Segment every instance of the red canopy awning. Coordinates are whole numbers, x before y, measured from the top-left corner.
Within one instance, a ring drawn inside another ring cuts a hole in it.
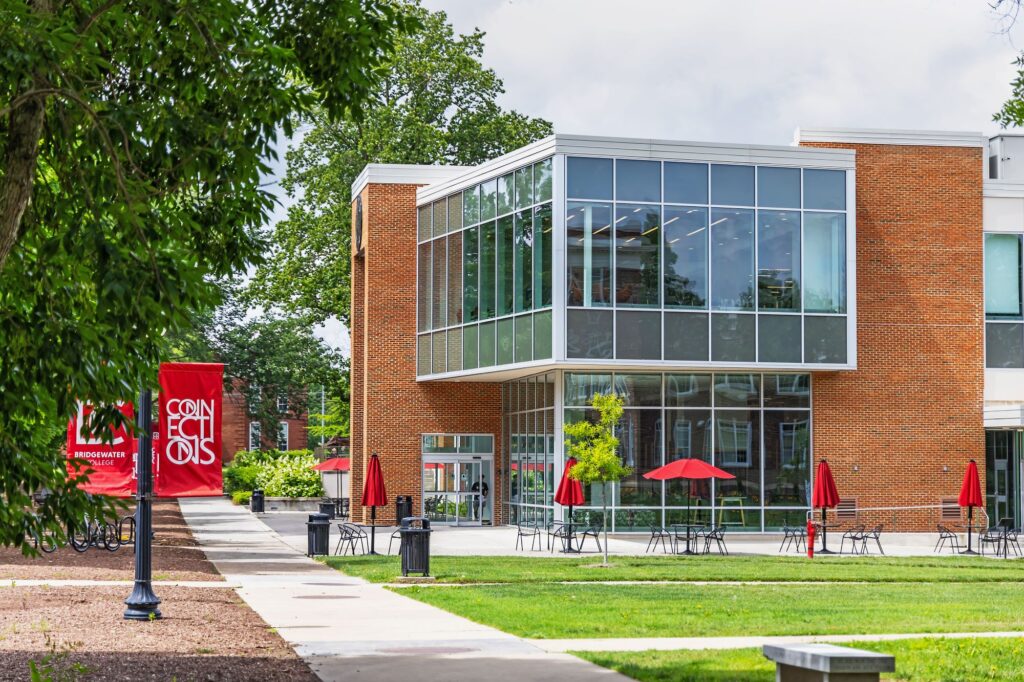
[[[835,508],[839,503],[840,499],[837,490],[829,465],[826,460],[821,460],[818,466],[817,473],[815,478],[812,496],[812,508]]]
[[[565,506],[579,506],[584,504],[584,496],[581,482],[569,476],[571,468],[578,463],[574,458],[569,458],[566,462],[562,477],[560,481],[554,497],[554,501],[559,504]]]
[[[975,460],[971,459],[966,469],[958,501],[959,507],[980,507],[984,506],[979,475]]]
[[[323,472],[325,471],[348,472],[350,469],[350,458],[346,457],[333,457],[335,458],[330,458],[313,466],[312,469]]]
[[[365,507],[371,507],[386,506],[388,502],[382,471],[378,455],[375,452],[371,457],[368,465],[364,484],[361,504]]]
[[[708,479],[712,478],[735,479],[734,475],[701,460],[690,458],[677,460],[644,474],[644,478],[653,480],[686,479]]]

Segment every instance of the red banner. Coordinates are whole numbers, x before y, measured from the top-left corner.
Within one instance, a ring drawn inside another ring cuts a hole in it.
[[[222,423],[223,365],[216,363],[162,363],[159,372],[160,395],[159,400],[159,448],[154,470],[157,495],[161,497],[218,496],[222,494],[221,431]]]
[[[106,443],[97,438],[82,434],[81,428],[92,412],[92,406],[80,404],[75,416],[69,423],[67,433],[67,468],[69,476],[87,475],[89,481],[78,486],[83,490],[93,494],[102,494],[117,497],[131,497],[135,491],[135,480],[134,476],[136,444],[127,427],[112,428],[112,440]],[[123,403],[117,407],[131,423],[134,419],[133,404]],[[76,465],[72,459],[88,460],[86,465]]]

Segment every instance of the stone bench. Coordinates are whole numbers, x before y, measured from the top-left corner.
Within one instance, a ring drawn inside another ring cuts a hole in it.
[[[764,645],[763,656],[777,663],[775,682],[877,682],[881,672],[895,672],[895,658],[890,655],[827,644]]]

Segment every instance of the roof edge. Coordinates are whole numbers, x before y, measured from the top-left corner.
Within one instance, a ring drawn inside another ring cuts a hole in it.
[[[805,142],[829,142],[859,144],[965,147],[976,147],[983,148],[987,145],[988,137],[983,133],[975,131],[909,130],[901,129],[847,128],[801,127],[795,130],[794,144]]]
[[[354,200],[368,184],[400,184],[427,185],[445,181],[473,169],[471,166],[453,166],[418,164],[386,164],[372,163],[366,165],[357,177],[351,187],[351,199]]]

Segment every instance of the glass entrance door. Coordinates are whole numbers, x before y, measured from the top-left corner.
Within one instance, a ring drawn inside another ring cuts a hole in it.
[[[423,485],[424,515],[433,522],[454,525],[491,525],[493,517],[492,493],[493,475],[493,457],[447,457],[433,456],[425,459],[423,466]]]
[[[1024,432],[1004,430],[991,430],[986,432],[986,510],[989,516],[989,523],[995,525],[1007,518],[1013,527],[1021,524],[1021,514],[1022,438]]]

